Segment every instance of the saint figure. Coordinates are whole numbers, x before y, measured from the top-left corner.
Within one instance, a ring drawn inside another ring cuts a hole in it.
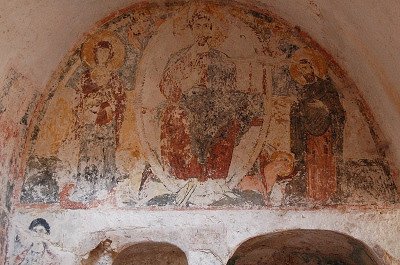
[[[236,64],[228,55],[216,48],[214,28],[210,11],[205,8],[196,10],[190,20],[189,24],[195,40],[193,44],[179,51],[171,56],[165,69],[159,86],[161,93],[166,97],[166,105],[161,120],[161,155],[164,168],[170,175],[183,180],[196,179],[201,182],[211,179],[227,179],[234,148],[239,144],[241,138],[263,115],[263,98],[261,94],[239,91],[236,84],[237,74]]]
[[[302,87],[300,93],[298,102],[293,105],[291,109],[291,149],[300,165],[305,165],[305,170],[307,187],[306,188],[307,197],[315,201],[325,202],[333,197],[337,189],[337,165],[341,159],[343,148],[343,131],[345,119],[345,112],[340,101],[339,96],[330,78],[326,76],[327,72],[327,67],[324,59],[311,49],[304,49],[296,52],[293,58],[295,62],[291,66],[290,71],[292,76]]]
[[[109,191],[115,186],[117,179],[117,173],[115,158],[115,152],[116,148],[119,143],[119,130],[121,126],[125,107],[125,92],[116,70],[123,61],[122,43],[114,36],[109,34],[103,33],[89,40],[83,47],[82,54],[82,58],[90,66],[88,70],[83,73],[78,91],[79,97],[79,104],[77,110],[78,135],[77,136],[80,140],[80,147],[77,177],[77,187],[71,198],[82,201],[90,201],[97,198],[100,193]]]
[[[61,260],[50,250],[48,243],[45,237],[50,234],[50,227],[46,220],[42,218],[37,218],[30,223],[29,229],[31,232],[32,237],[30,246],[15,258],[14,264],[19,265],[44,265],[42,264],[51,265],[56,265],[61,264]]]

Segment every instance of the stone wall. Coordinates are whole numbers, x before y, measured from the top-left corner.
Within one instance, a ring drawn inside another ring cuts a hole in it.
[[[23,182],[18,183],[16,191],[21,205],[52,205],[63,208],[89,208],[107,204],[120,208],[155,207],[274,207],[312,207],[320,205],[393,205],[399,201],[395,180],[397,169],[393,167],[380,132],[358,90],[328,55],[304,33],[265,11],[236,4],[206,3],[145,4],[134,6],[103,20],[65,59],[33,114],[34,119],[29,126],[25,152]]]
[[[15,188],[15,183],[17,183],[20,162],[23,155],[24,141],[27,125],[28,127],[30,113],[35,106],[37,97],[37,87],[22,74],[17,69],[15,66],[10,66],[8,71],[1,81],[0,98],[0,192],[0,264],[5,263],[5,252],[7,248],[7,236],[9,220],[13,210],[13,200]]]
[[[5,264],[6,250],[7,235],[7,231],[6,227],[8,227],[8,223],[9,213],[3,206],[0,211],[0,223],[1,227],[0,234],[0,264]]]
[[[265,10],[237,3],[217,2],[142,3],[114,13],[100,22],[67,55],[41,94],[17,66],[11,65],[4,79],[0,103],[0,163],[2,197],[0,207],[4,228],[0,233],[6,234],[7,223],[11,224],[8,237],[8,263],[34,262],[36,252],[46,253],[39,262],[46,264],[53,260],[62,260],[63,264],[78,264],[110,240],[113,251],[119,252],[130,244],[149,241],[166,242],[176,245],[185,252],[190,264],[225,264],[241,242],[257,235],[297,228],[332,230],[348,234],[380,250],[383,256],[398,258],[400,254],[396,245],[399,196],[395,182],[397,169],[393,164],[382,134],[358,89],[327,53],[305,33]]]
[[[390,264],[397,264],[395,258],[400,259],[400,250],[397,243],[399,226],[398,219],[400,214],[399,210],[367,210],[335,209],[313,210],[208,210],[174,211],[134,211],[103,209],[50,211],[46,210],[31,209],[20,212],[13,217],[10,238],[19,240],[10,242],[9,264],[13,264],[15,258],[22,259],[30,248],[30,243],[34,239],[40,246],[45,243],[50,255],[63,260],[63,265],[78,264],[89,257],[91,252],[103,241],[111,240],[111,253],[119,253],[128,247],[138,243],[147,242],[163,242],[171,244],[181,249],[186,254],[189,265],[225,265],[243,243],[252,238],[273,233],[297,229],[328,230],[347,235],[362,242],[370,249],[377,250],[374,255],[386,260]],[[43,233],[38,236],[36,232],[29,230],[31,222],[42,217],[50,227],[49,234]],[[380,264],[387,265],[383,261],[379,260]]]
[[[308,264],[327,264],[332,265],[337,264],[360,265],[375,265],[380,264],[377,258],[370,249],[361,242],[354,239],[346,235],[330,231],[318,230],[302,230],[283,231],[253,238],[243,243],[235,252],[228,262],[229,265],[245,265],[268,264],[280,265],[293,264],[299,265]]]

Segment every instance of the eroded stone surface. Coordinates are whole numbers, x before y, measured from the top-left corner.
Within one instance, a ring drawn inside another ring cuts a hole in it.
[[[355,265],[376,265],[380,263],[374,253],[366,246],[362,243],[348,236],[330,231],[319,230],[292,230],[254,238],[244,242],[226,264],[231,265],[237,265],[244,264],[248,265],[257,264],[274,264],[278,265],[291,264],[301,265],[306,264],[319,264],[338,265],[342,264]]]
[[[0,184],[0,264],[3,264],[5,259],[5,253],[7,246],[6,236],[8,231],[10,213],[13,209],[14,195],[16,181],[18,174],[18,165],[22,153],[28,122],[28,117],[32,112],[36,102],[37,98],[36,86],[25,76],[21,73],[17,71],[15,67],[10,67],[3,79],[2,79],[0,91]]]
[[[28,210],[15,215],[11,222],[12,226],[10,236],[9,263],[14,264],[13,259],[30,247],[31,243],[35,238],[29,227],[32,221],[38,218],[43,218],[51,226],[50,235],[44,234],[38,238],[38,242],[47,242],[50,250],[58,257],[62,257],[65,264],[79,264],[83,259],[87,259],[100,242],[111,240],[111,253],[119,253],[124,249],[137,243],[150,242],[166,242],[174,245],[181,249],[187,256],[189,264],[194,265],[203,259],[211,264],[219,265],[226,264],[240,246],[246,241],[257,236],[296,229],[328,230],[345,234],[362,242],[372,250],[378,245],[381,249],[379,257],[395,260],[400,257],[400,250],[397,243],[399,237],[394,231],[398,231],[399,227],[398,220],[400,214],[398,210],[337,210],[329,209],[309,211],[293,210],[212,210],[172,211],[140,211],[85,209],[87,210],[65,210],[51,213],[45,210]],[[343,244],[332,239],[334,244]],[[301,236],[290,241],[301,240]]]
[[[11,67],[2,83],[0,98],[0,214],[0,222],[7,224],[13,200],[18,205],[9,238],[9,260],[32,261],[42,250],[45,265],[62,259],[65,264],[77,264],[107,238],[113,239],[112,247],[120,251],[123,246],[147,240],[158,241],[160,237],[182,248],[189,258],[189,264],[222,264],[242,241],[259,234],[300,227],[335,230],[351,234],[370,245],[382,245],[384,259],[395,262],[399,257],[397,239],[396,213],[379,216],[378,211],[363,211],[361,207],[397,208],[398,197],[393,179],[395,175],[387,153],[387,142],[383,141],[368,109],[353,85],[322,51],[297,28],[288,26],[279,19],[265,11],[237,4],[205,4],[176,2],[165,5],[152,3],[128,8],[105,19],[65,59],[40,101],[35,88],[24,74]],[[288,209],[300,207],[309,208],[322,206],[353,207],[361,211],[353,215],[345,213],[323,214],[304,212],[287,215],[283,212],[249,213],[206,212],[183,214],[182,219],[163,209],[180,207],[221,209],[226,207],[238,209],[256,207]],[[39,236],[29,225],[42,217],[52,229]],[[0,264],[5,248],[6,228],[0,231]],[[133,215],[129,209],[162,210],[154,217],[147,210]],[[65,208],[97,208],[76,214]],[[311,6],[319,16],[323,13],[315,3]],[[366,226],[377,232],[367,233]]]
[[[150,243],[142,243],[130,246],[121,251],[118,255],[113,261],[112,265],[120,265],[137,264],[150,265],[155,264],[166,265],[170,264],[183,265],[188,265],[187,259],[185,253],[177,247],[169,244],[163,243],[152,242]]]
[[[107,19],[78,46],[66,60],[58,76],[51,81],[50,92],[38,110],[37,119],[32,123],[24,181],[20,192],[20,202],[24,204],[55,204],[65,208],[88,208],[116,201],[118,207],[127,208],[153,206],[181,207],[262,206],[283,207],[325,205],[381,205],[398,203],[398,196],[393,178],[395,169],[390,167],[375,125],[355,88],[318,46],[279,19],[268,13],[234,4],[188,2],[190,3],[146,4],[126,10]],[[367,137],[353,141],[354,137],[350,132],[354,126]]]

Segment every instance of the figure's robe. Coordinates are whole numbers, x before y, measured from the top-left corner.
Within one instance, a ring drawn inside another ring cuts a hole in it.
[[[234,148],[238,145],[241,138],[250,128],[252,121],[263,115],[263,99],[261,95],[254,93],[248,93],[236,90],[236,67],[233,61],[225,54],[220,51],[212,49],[206,52],[191,54],[191,49],[184,49],[177,54],[167,67],[160,85],[162,92],[180,94],[175,102],[169,102],[164,112],[161,122],[161,153],[165,169],[178,179],[197,178],[200,182],[209,179],[223,179],[227,178]],[[185,89],[182,84],[195,75],[198,80],[189,80],[193,83]],[[184,71],[193,71],[190,74]]]
[[[308,198],[317,201],[326,201],[333,197],[337,189],[337,165],[343,151],[343,131],[345,116],[345,112],[341,104],[338,93],[334,87],[331,80],[329,79],[317,79],[316,82],[304,86],[301,94],[299,102],[294,105],[291,110],[291,149],[299,163],[298,170],[305,169],[305,188],[299,188],[299,190],[304,190]]]

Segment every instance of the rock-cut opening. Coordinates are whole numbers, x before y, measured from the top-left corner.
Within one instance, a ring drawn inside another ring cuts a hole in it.
[[[240,245],[226,265],[284,265],[288,264],[295,265],[379,265],[371,250],[362,242],[346,235],[331,231],[321,230],[291,230],[264,235],[253,238]]]
[[[113,265],[151,265],[155,264],[164,265],[188,265],[187,257],[183,251],[179,248],[171,244],[166,243],[154,242],[145,242],[132,245],[124,249],[118,254],[114,260]]]

